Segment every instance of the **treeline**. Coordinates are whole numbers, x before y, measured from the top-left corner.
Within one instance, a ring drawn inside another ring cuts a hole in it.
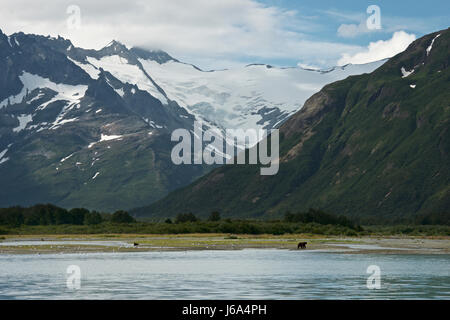
[[[356,224],[348,218],[344,216],[341,216],[329,214],[322,211],[310,208],[308,212],[292,213],[289,212],[285,214],[285,221],[288,222],[314,223],[325,225],[338,225],[350,228],[358,231],[362,231],[362,227]]]
[[[207,227],[211,233],[231,233],[260,234],[267,233],[274,234],[295,233],[342,234],[353,235],[364,230],[362,227],[354,223],[349,219],[343,216],[337,216],[313,209],[309,209],[309,211],[304,213],[286,213],[284,219],[268,221],[260,220],[252,220],[230,219],[231,218],[222,219],[220,213],[216,211],[212,212],[207,219],[203,220],[192,213],[182,213],[177,215],[174,220],[169,218],[165,220],[166,224],[182,225],[179,227],[174,227],[170,230],[181,230],[188,231],[196,230],[201,233]]]
[[[197,222],[201,221],[201,219],[197,217],[192,213],[181,213],[176,216],[174,222],[178,224],[180,223],[193,222]],[[208,221],[220,221],[221,219],[220,213],[216,211],[213,211],[209,216],[207,220]],[[167,223],[172,223],[172,219],[169,218],[164,221]],[[230,219],[225,219],[230,221],[232,220]]]
[[[416,216],[414,220],[415,224],[422,225],[450,225],[450,211],[446,213],[433,213],[423,214]]]
[[[411,225],[420,226],[429,226],[433,225],[438,226],[450,226],[450,210],[446,212],[437,212],[425,213],[408,217],[392,217],[388,218],[384,217],[368,217],[358,218],[357,220],[361,225],[382,226]]]
[[[361,226],[356,224],[345,216],[338,216],[334,215],[318,210],[310,208],[308,212],[292,213],[286,213],[283,221],[289,223],[304,223],[302,224],[314,223],[322,225],[330,225],[341,226],[349,228],[357,231],[361,231],[363,230]],[[183,214],[178,214],[175,219],[174,223],[195,222],[202,221],[192,213],[185,213]],[[207,220],[208,221],[220,221],[221,219],[220,213],[216,211],[211,213]],[[165,223],[172,223],[172,219],[167,219]],[[277,220],[272,222],[278,222]]]
[[[14,227],[18,227],[22,225],[31,225],[29,226],[44,225],[97,225],[103,222],[122,223],[128,223],[135,222],[135,219],[125,211],[118,211],[112,214],[105,213],[101,213],[83,208],[75,208],[68,210],[49,204],[39,204],[31,207],[25,208],[19,206],[7,208],[0,208],[0,225]]]
[[[346,217],[338,217],[312,209],[305,213],[287,214],[284,219],[270,221],[222,218],[219,212],[214,211],[205,219],[201,219],[192,213],[179,213],[175,218],[157,222],[138,222],[125,211],[118,211],[112,214],[102,213],[81,208],[76,208],[68,210],[49,204],[40,204],[28,208],[14,207],[0,209],[0,234],[40,233],[142,233],[157,234],[204,233],[256,234],[270,234],[279,235],[283,234],[306,233],[334,235],[343,235],[354,236],[363,229],[355,225]]]
[[[0,234],[79,234],[112,233],[167,234],[196,233],[264,234],[272,234],[276,235],[306,233],[328,235],[343,235],[350,236],[374,234],[438,235],[450,235],[449,215],[439,214],[429,214],[414,217],[409,224],[365,225],[364,229],[356,222],[346,217],[330,214],[320,210],[310,209],[306,212],[286,213],[283,219],[272,221],[222,218],[219,212],[213,212],[206,218],[201,219],[192,213],[179,213],[175,218],[157,221],[137,222],[127,211],[118,211],[112,214],[93,211],[82,208],[76,208],[68,210],[49,204],[41,204],[26,208],[20,207],[0,208]]]

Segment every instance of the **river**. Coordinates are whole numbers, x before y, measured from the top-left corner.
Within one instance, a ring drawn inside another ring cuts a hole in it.
[[[358,254],[305,250],[247,249],[243,250],[215,250],[69,254],[0,254],[0,299],[417,299],[450,299],[450,255],[390,254]],[[367,289],[367,279],[373,273],[367,273],[367,268],[372,265],[380,271],[380,289]],[[66,272],[71,264],[80,268],[80,282],[73,281],[74,276]]]

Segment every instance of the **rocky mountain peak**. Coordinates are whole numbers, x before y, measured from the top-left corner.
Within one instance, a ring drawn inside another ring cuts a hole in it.
[[[158,62],[160,64],[162,64],[170,61],[179,62],[179,61],[171,56],[166,52],[161,50],[149,50],[138,47],[132,47],[130,51],[140,58],[144,59],[145,60],[150,60]]]

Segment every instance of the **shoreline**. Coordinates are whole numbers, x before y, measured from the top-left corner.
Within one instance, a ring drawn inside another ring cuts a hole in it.
[[[114,234],[105,234],[101,235],[7,235],[0,242],[0,255],[17,254],[63,254],[67,253],[138,252],[180,251],[203,250],[231,250],[254,249],[274,249],[297,250],[297,243],[303,241],[308,242],[306,249],[302,249],[298,251],[308,251],[338,253],[365,254],[369,253],[384,254],[450,254],[450,237],[446,236],[433,237],[403,236],[386,236],[342,237],[335,236],[327,237],[319,235],[301,234],[291,234],[278,236],[270,235],[241,235],[219,234],[180,234],[170,235]],[[134,246],[135,241],[138,245]]]

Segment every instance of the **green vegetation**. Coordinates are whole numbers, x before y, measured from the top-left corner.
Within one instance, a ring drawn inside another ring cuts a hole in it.
[[[197,217],[193,214],[192,213],[188,213],[186,214],[178,214],[175,220],[175,223],[194,222],[196,222],[198,221]]]
[[[23,225],[19,227],[5,227],[0,230],[0,234],[75,234],[183,234],[206,233],[247,234],[255,235],[268,234],[276,235],[305,233],[309,234],[332,235],[357,236],[357,232],[351,229],[345,227],[329,225],[322,225],[315,223],[289,223],[278,221],[268,222],[234,220],[215,222],[204,221],[177,223],[170,224],[155,222],[142,222],[123,224],[114,224],[107,221],[97,225],[57,225],[33,226]]]
[[[450,235],[450,225],[441,226],[412,224],[408,225],[372,226],[363,228],[345,217],[337,216],[313,209],[303,213],[287,213],[284,219],[268,221],[258,220],[221,219],[218,211],[213,212],[207,220],[202,220],[191,213],[177,215],[174,223],[169,219],[158,221],[137,221],[125,211],[118,211],[112,214],[100,213],[82,208],[68,210],[52,205],[38,205],[27,208],[15,207],[0,209],[0,235],[55,234],[192,234],[210,234],[214,233],[231,234],[229,239],[237,239],[236,234],[260,235],[265,234],[277,235],[290,234],[308,234],[340,236],[389,235],[393,234],[414,235]],[[433,221],[434,216],[429,217],[423,216],[420,221]]]
[[[422,226],[414,225],[382,226],[365,226],[363,231],[358,231],[346,227],[331,225],[323,225],[316,223],[288,223],[280,221],[273,221],[269,222],[241,220],[232,220],[230,221],[211,222],[207,221],[189,222],[175,224],[171,224],[155,222],[141,222],[120,224],[116,224],[109,222],[105,222],[95,225],[40,225],[34,226],[26,225],[22,225],[18,227],[4,226],[0,226],[0,235],[21,235],[62,234],[66,235],[75,234],[100,234],[112,236],[116,234],[201,234],[221,233],[232,234],[229,239],[235,239],[234,234],[243,234],[258,235],[269,234],[273,235],[294,234],[307,234],[329,236],[365,236],[374,235],[385,236],[394,235],[417,236],[450,236],[450,226],[442,226],[426,225]]]
[[[114,223],[130,223],[135,222],[135,219],[128,214],[128,212],[120,210],[121,211],[116,211],[111,217],[111,222]]]
[[[287,213],[285,216],[285,221],[288,222],[314,223],[325,225],[336,225],[345,227],[359,231],[364,231],[359,225],[357,226],[349,219],[343,216],[337,216],[326,213],[320,210],[317,210],[310,208],[308,212],[304,213],[296,213],[298,214]]]
[[[392,235],[415,236],[450,236],[450,225],[413,225],[388,225],[383,226],[379,225],[371,226],[364,227],[364,232],[358,234],[365,235],[370,235],[387,236]]]
[[[128,212],[122,211],[118,211],[112,214],[100,213],[96,211],[90,211],[84,208],[75,208],[68,210],[49,204],[39,204],[28,208],[18,207],[0,208],[0,226],[14,227],[27,226],[65,225],[90,225],[97,225],[103,222],[118,223],[132,223],[136,220],[128,214]]]

